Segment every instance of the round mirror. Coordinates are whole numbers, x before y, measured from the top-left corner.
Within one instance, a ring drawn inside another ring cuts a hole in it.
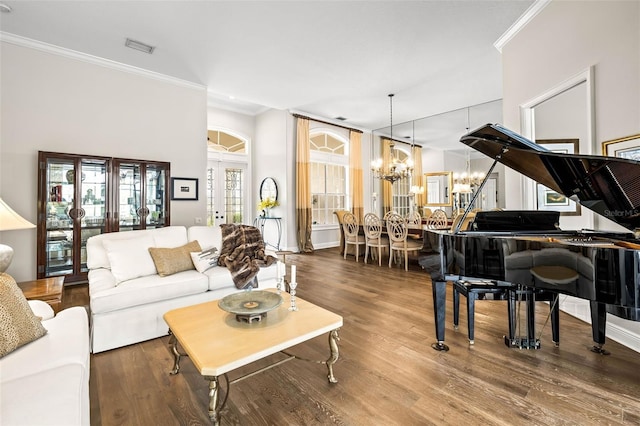
[[[262,182],[260,186],[260,200],[262,201],[268,198],[273,198],[276,202],[278,199],[278,191],[276,182],[273,178],[267,177]]]

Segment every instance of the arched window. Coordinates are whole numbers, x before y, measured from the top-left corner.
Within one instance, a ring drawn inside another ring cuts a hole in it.
[[[337,210],[342,210],[347,208],[348,169],[349,165],[348,148],[348,141],[341,136],[324,131],[316,131],[310,133],[310,153],[312,208],[312,225],[333,225],[338,224],[337,219],[333,212]]]
[[[225,132],[216,130],[208,130],[208,148],[214,151],[235,153],[242,154],[246,154],[246,141],[240,138]]]

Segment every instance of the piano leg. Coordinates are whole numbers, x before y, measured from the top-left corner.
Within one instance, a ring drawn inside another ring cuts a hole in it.
[[[446,282],[441,278],[432,277],[432,285],[435,326],[436,330],[437,342],[431,345],[433,349],[440,351],[448,351],[449,347],[444,344],[445,331],[446,299]]]
[[[559,297],[558,293],[554,293],[551,297],[550,304],[551,315],[552,339],[556,347],[560,346],[559,345],[559,332],[560,334],[559,325]]]
[[[595,301],[590,301],[590,305],[592,325],[592,334],[595,345],[590,349],[594,352],[604,355],[608,355],[611,353],[602,347],[605,342],[606,334],[605,330],[606,326],[606,305]]]

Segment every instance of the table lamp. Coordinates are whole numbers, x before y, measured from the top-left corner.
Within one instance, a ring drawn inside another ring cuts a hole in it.
[[[12,209],[0,198],[0,231],[16,230],[34,228],[35,225],[24,219]],[[5,272],[11,263],[13,256],[13,250],[9,245],[0,244],[0,273]]]

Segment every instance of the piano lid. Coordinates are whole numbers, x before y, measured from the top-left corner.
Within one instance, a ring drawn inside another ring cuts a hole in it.
[[[640,229],[640,162],[621,158],[589,155],[554,153],[531,141],[497,124],[488,124],[461,137],[461,142],[538,182],[566,196],[587,208],[619,224],[632,231]]]

